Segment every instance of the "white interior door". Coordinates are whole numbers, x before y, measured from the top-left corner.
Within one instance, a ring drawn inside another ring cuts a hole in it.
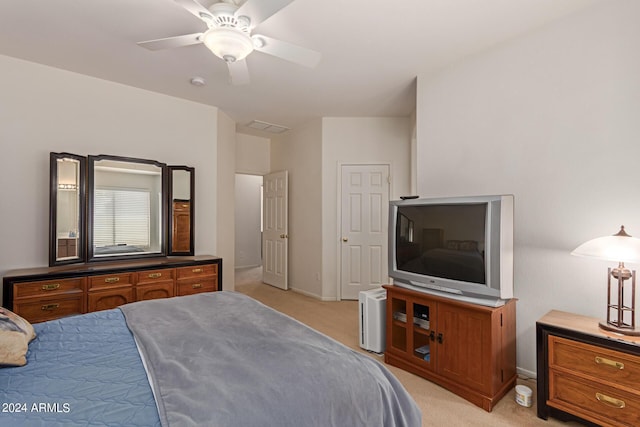
[[[288,171],[282,171],[263,176],[263,282],[285,290],[288,289],[288,214]]]
[[[389,183],[389,165],[343,165],[341,169],[341,240],[340,244],[341,258],[341,299],[358,299],[358,292],[378,287],[387,282],[388,272],[387,259]]]

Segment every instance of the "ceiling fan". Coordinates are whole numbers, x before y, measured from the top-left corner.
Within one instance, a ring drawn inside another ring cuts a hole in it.
[[[174,0],[181,6],[204,22],[208,29],[204,32],[139,42],[137,44],[151,50],[157,50],[180,47],[202,43],[216,55],[227,63],[232,83],[236,85],[249,83],[249,73],[245,58],[254,50],[274,56],[294,63],[312,68],[316,66],[320,60],[321,53],[280,40],[257,34],[252,34],[253,29],[262,22],[294,0],[248,0],[238,6],[234,0],[225,0],[213,4],[207,8],[195,0]]]

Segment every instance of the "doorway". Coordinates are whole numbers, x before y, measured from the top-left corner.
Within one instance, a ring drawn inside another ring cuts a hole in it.
[[[236,270],[248,270],[259,269],[261,282],[262,252],[262,189],[263,177],[258,175],[235,174],[235,252]],[[252,277],[257,278],[255,273],[252,273]]]

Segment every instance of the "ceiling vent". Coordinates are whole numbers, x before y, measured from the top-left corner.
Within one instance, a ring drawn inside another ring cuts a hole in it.
[[[278,134],[286,132],[289,128],[282,126],[256,120],[254,120],[247,125],[250,128],[267,132],[271,133]]]

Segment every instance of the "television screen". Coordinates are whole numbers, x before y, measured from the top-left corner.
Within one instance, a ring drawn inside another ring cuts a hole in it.
[[[396,265],[398,270],[423,275],[486,285],[487,281],[485,254],[485,233],[487,221],[487,203],[446,204],[398,206],[396,222]]]
[[[390,202],[389,219],[389,275],[395,285],[488,306],[498,306],[513,297],[513,195],[508,195],[408,199]]]

